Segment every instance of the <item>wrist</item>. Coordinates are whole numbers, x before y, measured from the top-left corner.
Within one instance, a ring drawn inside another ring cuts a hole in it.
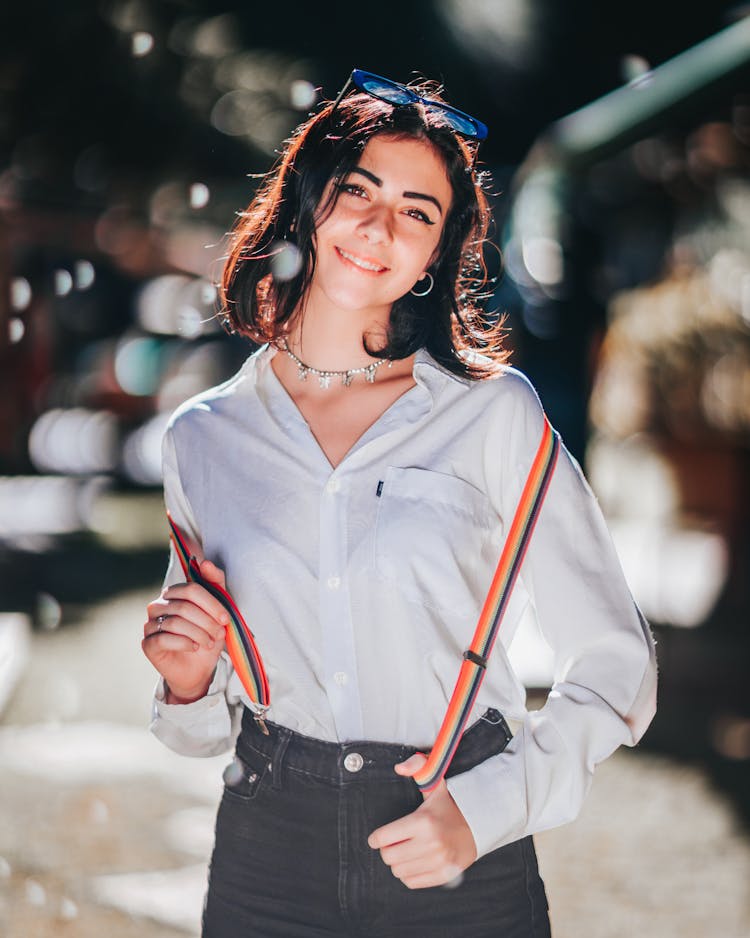
[[[201,689],[194,689],[188,690],[178,689],[174,691],[165,680],[164,685],[164,703],[171,705],[184,705],[192,703],[205,697],[211,682],[205,683]]]

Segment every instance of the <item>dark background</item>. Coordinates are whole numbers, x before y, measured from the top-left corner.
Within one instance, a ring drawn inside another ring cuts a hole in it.
[[[267,156],[233,144],[181,101],[177,91],[187,63],[173,34],[177,25],[229,14],[235,22],[230,28],[238,46],[300,60],[299,72],[333,97],[354,65],[406,81],[416,72],[443,81],[452,102],[482,117],[492,130],[483,152],[489,165],[518,165],[541,130],[556,119],[623,84],[623,55],[640,55],[653,67],[727,26],[742,12],[742,3],[645,1],[605,4],[577,0],[500,3],[379,2],[371,7],[346,3],[166,2],[57,4],[32,0],[6,8],[0,19],[2,119],[0,159],[11,163],[18,145],[35,137],[40,159],[35,171],[37,196],[80,206],[81,196],[73,181],[73,164],[83,149],[99,145],[110,180],[138,173],[145,185],[165,172],[186,171],[228,178],[267,168]],[[472,39],[462,35],[444,11],[461,8],[468,20],[476,11],[496,23],[494,36],[479,24]],[[154,52],[138,60],[131,55],[130,30],[147,29],[155,39]],[[527,39],[514,39],[512,25],[503,26],[503,11],[525,11]]]

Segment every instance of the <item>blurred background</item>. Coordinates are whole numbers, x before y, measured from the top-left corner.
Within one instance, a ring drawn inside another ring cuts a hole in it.
[[[168,551],[160,479],[160,439],[169,413],[185,398],[232,375],[252,348],[218,328],[214,296],[227,232],[290,131],[324,97],[334,97],[355,65],[405,82],[416,73],[444,81],[449,101],[486,121],[492,131],[480,154],[492,179],[497,251],[487,256],[497,282],[490,308],[508,314],[513,362],[530,376],[570,450],[580,459],[606,513],[630,586],[657,634],[661,678],[659,713],[638,749],[619,752],[599,769],[582,817],[572,825],[536,838],[557,938],[750,936],[750,627],[750,175],[750,5],[710,0],[597,4],[582,0],[432,0],[359,6],[337,2],[264,4],[231,0],[83,0],[72,5],[28,0],[2,5],[0,28],[0,931],[16,938],[196,935],[224,759],[184,760],[164,750],[146,731],[154,674],[138,647],[146,603],[158,593]],[[515,661],[533,700],[541,699],[550,679],[546,649],[529,630],[514,644]]]

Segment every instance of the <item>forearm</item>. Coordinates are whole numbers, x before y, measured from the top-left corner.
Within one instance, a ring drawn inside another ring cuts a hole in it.
[[[653,710],[653,702],[639,701],[637,713],[619,713],[596,693],[578,685],[560,684],[553,688],[544,709],[527,714],[522,726],[505,751],[468,772],[448,779],[448,788],[472,831],[479,856],[530,834],[571,822],[579,814],[590,785],[595,767],[621,745],[634,745],[637,739],[632,730],[632,722],[645,726]],[[644,667],[647,683],[652,684],[654,673],[652,661],[647,660]]]

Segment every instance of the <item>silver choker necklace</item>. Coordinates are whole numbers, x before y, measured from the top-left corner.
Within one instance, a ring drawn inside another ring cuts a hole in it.
[[[366,366],[341,371],[319,370],[302,362],[289,348],[285,341],[281,348],[296,364],[298,368],[298,378],[302,381],[306,381],[308,373],[312,373],[318,377],[320,387],[326,389],[330,386],[331,380],[339,377],[343,386],[348,388],[351,384],[354,376],[358,374],[364,374],[367,383],[374,383],[377,369],[387,362],[389,369],[394,362],[390,359],[379,359]]]

